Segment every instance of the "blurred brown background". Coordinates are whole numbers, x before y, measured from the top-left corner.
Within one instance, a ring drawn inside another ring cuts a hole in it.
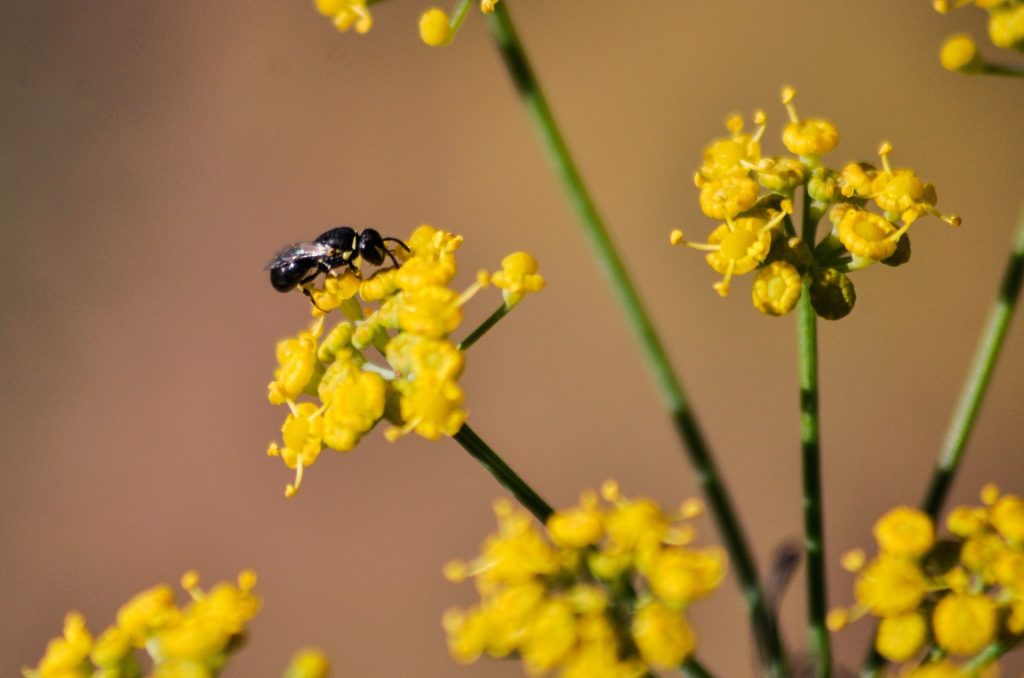
[[[7,2],[0,3],[0,164],[4,470],[0,479],[0,675],[36,662],[69,608],[81,609],[96,630],[135,592],[195,566],[208,584],[253,566],[266,604],[227,676],[277,676],[294,649],[314,643],[329,651],[341,676],[518,676],[519,664],[491,660],[460,668],[447,657],[439,620],[445,607],[472,601],[471,586],[446,584],[439,571],[447,558],[472,556],[494,523],[488,506],[501,490],[452,440],[386,442],[376,430],[351,455],[323,454],[295,500],[282,497],[291,472],[263,453],[285,414],[265,402],[275,341],[306,322],[306,301],[272,291],[262,267],[277,247],[343,223],[404,237],[422,221],[464,234],[460,281],[518,248],[537,255],[549,284],[474,349],[464,379],[473,426],[555,506],[572,503],[580,490],[614,476],[627,494],[645,494],[671,504],[698,491],[654,390],[475,10],[452,46],[432,50],[418,43],[415,21],[428,3],[393,0],[373,7],[376,25],[369,35],[339,34],[305,2]],[[855,275],[859,302],[851,317],[820,326],[825,485],[832,605],[851,602],[851,577],[835,566],[843,550],[870,543],[870,525],[888,506],[919,501],[1005,259],[1022,201],[1024,88],[1016,81],[955,76],[940,70],[936,54],[945,34],[968,30],[986,44],[982,12],[937,16],[926,2],[622,2],[507,0],[579,162],[702,418],[764,566],[774,546],[801,533],[794,319],[762,317],[749,303],[749,277],[738,280],[728,301],[711,291],[715,276],[699,255],[666,244],[674,226],[701,237],[714,225],[699,213],[691,176],[727,113],[764,107],[772,120],[765,152],[780,152],[780,84],[795,84],[801,113],[834,119],[843,137],[829,164],[872,159],[881,139],[895,143],[894,160],[937,184],[941,206],[964,217],[959,231],[930,218],[915,226],[911,266],[870,269]],[[1016,320],[952,499],[972,502],[986,480],[1024,492],[1021,323]],[[694,607],[702,658],[722,677],[750,672],[740,597],[729,581],[715,597]],[[805,642],[802,579],[785,599],[788,642]],[[867,622],[835,638],[840,662],[860,661]],[[467,330],[498,303],[494,291],[470,307]]]

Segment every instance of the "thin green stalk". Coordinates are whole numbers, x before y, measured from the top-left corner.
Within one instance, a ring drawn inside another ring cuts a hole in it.
[[[811,304],[809,281],[804,281],[802,294],[797,305],[801,441],[803,480],[805,540],[809,637],[810,650],[814,664],[814,676],[826,678],[831,674],[831,652],[828,631],[825,624],[827,602],[824,551],[823,512],[821,480],[817,347],[817,316]],[[803,240],[813,249],[816,223],[808,212],[808,201],[805,196],[803,215]]]
[[[988,386],[1014,312],[1024,278],[1024,214],[1022,214],[1018,226],[1015,245],[1005,269],[995,302],[990,312],[959,400],[951,420],[922,508],[934,518],[938,515],[953,481]]]
[[[514,497],[543,524],[553,512],[552,507],[545,501],[488,446],[468,425],[464,424],[453,437],[465,450],[485,467],[498,481],[502,485],[511,492]]]
[[[690,657],[680,667],[684,675],[690,678],[714,678],[714,675],[694,657]]]
[[[464,339],[459,344],[457,348],[462,351],[466,351],[470,347],[485,334],[512,309],[504,303],[497,309]]]
[[[505,3],[499,3],[488,19],[488,25],[508,71],[532,119],[543,146],[578,218],[597,261],[633,331],[665,405],[671,416],[704,491],[743,591],[766,674],[776,676],[786,675],[786,663],[774,616],[768,608],[752,554],[722,479],[680,383],[676,377],[663,347],[573,160],[519,39]]]
[[[989,75],[1012,77],[1024,77],[1024,70],[1003,66],[989,64],[985,64],[981,73]]]
[[[1015,642],[1005,643],[1007,642],[996,641],[988,646],[962,668],[966,676],[974,676],[995,662],[1015,645]]]
[[[934,519],[939,515],[954,480],[1004,342],[1020,293],[1024,276],[1024,212],[1022,212],[1018,224],[1014,247],[1011,252],[994,302],[982,333],[966,380],[946,434],[922,507]],[[873,642],[861,669],[864,675],[876,675],[887,662],[875,649]]]

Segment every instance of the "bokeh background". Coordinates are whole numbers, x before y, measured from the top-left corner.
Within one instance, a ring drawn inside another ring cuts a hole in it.
[[[8,0],[0,4],[0,238],[3,470],[0,476],[0,675],[36,662],[70,607],[102,629],[129,595],[197,567],[208,584],[255,567],[266,604],[227,676],[278,676],[293,650],[310,643],[327,650],[340,676],[517,676],[519,664],[491,660],[460,668],[448,658],[439,621],[444,608],[473,600],[471,586],[445,583],[440,566],[451,557],[471,557],[494,522],[489,507],[501,488],[451,440],[387,442],[374,431],[350,455],[323,454],[292,501],[282,495],[291,472],[263,454],[285,415],[265,401],[275,342],[307,322],[307,301],[271,290],[262,267],[278,247],[343,223],[404,237],[424,221],[463,234],[460,281],[518,248],[536,254],[549,284],[474,348],[463,380],[474,427],[551,503],[564,506],[606,478],[617,478],[625,491],[673,504],[698,490],[621,317],[589,254],[477,11],[450,47],[432,50],[419,43],[415,23],[426,2],[391,0],[373,7],[376,24],[368,35],[340,34],[306,2],[48,2]],[[774,547],[802,532],[794,319],[762,317],[749,303],[749,276],[723,301],[710,288],[716,277],[697,253],[667,246],[672,227],[701,238],[714,225],[700,214],[691,178],[706,142],[722,134],[725,115],[764,107],[772,120],[765,151],[780,152],[780,84],[795,84],[801,113],[834,119],[843,138],[830,164],[872,159],[881,139],[895,143],[894,161],[937,184],[941,208],[963,215],[958,231],[930,218],[914,226],[912,264],[857,273],[858,307],[845,321],[820,325],[825,500],[831,605],[850,602],[852,580],[836,563],[846,548],[870,544],[870,525],[888,506],[919,501],[1003,266],[1022,201],[1024,90],[1017,81],[950,75],[937,64],[937,49],[948,32],[971,31],[989,52],[981,11],[936,15],[927,1],[623,2],[506,0],[601,209],[691,395],[764,567]],[[1024,352],[1017,318],[951,499],[972,502],[986,480],[1024,492]],[[694,610],[703,660],[721,676],[748,676],[751,664],[740,597],[731,581]],[[783,605],[787,639],[795,649],[805,644],[803,580],[796,580]],[[840,663],[858,663],[869,626],[865,621],[835,638]],[[471,304],[465,323],[470,328],[499,303],[493,289]]]

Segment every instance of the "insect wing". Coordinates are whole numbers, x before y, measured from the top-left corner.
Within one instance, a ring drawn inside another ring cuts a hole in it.
[[[285,247],[278,251],[265,267],[266,270],[291,263],[301,259],[317,259],[328,256],[332,252],[332,248],[326,244],[313,242],[298,242]]]

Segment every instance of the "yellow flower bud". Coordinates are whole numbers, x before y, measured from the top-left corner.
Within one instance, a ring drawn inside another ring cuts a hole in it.
[[[447,14],[440,8],[430,8],[422,14],[419,21],[419,29],[421,40],[426,44],[433,47],[445,45],[449,42],[453,34]]]
[[[983,595],[963,594],[952,593],[946,596],[936,605],[932,620],[936,641],[941,648],[954,655],[963,656],[972,656],[981,650],[993,640],[995,634],[997,619],[997,610],[995,602]]]

